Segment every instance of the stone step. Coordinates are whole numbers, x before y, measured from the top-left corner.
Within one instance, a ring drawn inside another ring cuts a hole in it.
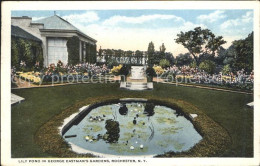
[[[127,84],[126,87],[147,87],[147,85],[145,84]]]

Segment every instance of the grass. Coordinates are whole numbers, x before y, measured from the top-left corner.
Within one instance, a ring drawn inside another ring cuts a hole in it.
[[[194,105],[201,110],[212,119],[227,130],[232,140],[230,147],[222,156],[233,157],[253,157],[253,110],[245,105],[253,100],[253,96],[251,95],[217,91],[197,88],[185,87],[155,83],[153,91],[130,91],[119,89],[119,84],[83,84],[43,88],[21,89],[12,90],[12,92],[25,98],[24,102],[12,107],[11,120],[11,145],[12,157],[16,158],[25,157],[53,157],[53,154],[44,153],[40,147],[35,142],[34,137],[39,128],[52,118],[60,113],[65,109],[71,106],[76,102],[83,100],[89,97],[97,97],[107,95],[129,95],[139,97],[146,95],[152,95],[160,97],[164,97],[178,99],[186,101]]]

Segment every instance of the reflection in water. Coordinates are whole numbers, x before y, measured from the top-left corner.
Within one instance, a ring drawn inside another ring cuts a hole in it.
[[[148,103],[145,105],[144,114],[146,114],[149,118],[149,116],[153,116],[154,115],[154,111],[155,105],[152,103]]]
[[[180,152],[188,150],[201,140],[202,138],[195,130],[191,122],[184,117],[180,112],[164,106],[156,105],[153,103],[146,103],[131,102],[127,103],[103,105],[94,109],[77,125],[72,126],[64,135],[64,139],[85,149],[102,153],[118,155],[152,155],[161,154],[168,151]],[[67,135],[78,135],[75,137],[65,138]]]

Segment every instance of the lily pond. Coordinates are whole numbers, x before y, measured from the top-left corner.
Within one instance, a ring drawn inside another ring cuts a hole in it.
[[[187,151],[202,139],[201,135],[195,130],[193,124],[183,116],[181,112],[177,111],[165,106],[157,105],[147,102],[121,102],[123,103],[109,104],[100,106],[93,109],[76,125],[72,125],[72,127],[67,130],[63,137],[66,141],[86,150],[86,152],[98,153],[123,156],[152,156],[165,153],[170,151],[179,152]]]

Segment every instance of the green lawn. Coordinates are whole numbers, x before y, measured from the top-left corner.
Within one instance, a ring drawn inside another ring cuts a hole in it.
[[[253,157],[253,109],[246,107],[246,104],[253,100],[253,96],[249,95],[203,89],[155,83],[153,91],[130,91],[119,89],[119,84],[83,84],[44,88],[20,89],[12,90],[13,93],[25,98],[24,102],[18,105],[12,106],[11,121],[11,143],[12,157],[16,158],[23,157],[56,157],[52,155],[42,152],[40,147],[34,143],[34,135],[39,128],[43,124],[54,116],[60,113],[61,111],[77,102],[89,97],[120,94],[126,96],[130,94],[140,97],[143,95],[154,95],[160,97],[166,97],[184,100],[194,105],[205,112],[210,117],[226,129],[229,133],[232,139],[232,144],[228,150],[222,155],[229,157]]]

